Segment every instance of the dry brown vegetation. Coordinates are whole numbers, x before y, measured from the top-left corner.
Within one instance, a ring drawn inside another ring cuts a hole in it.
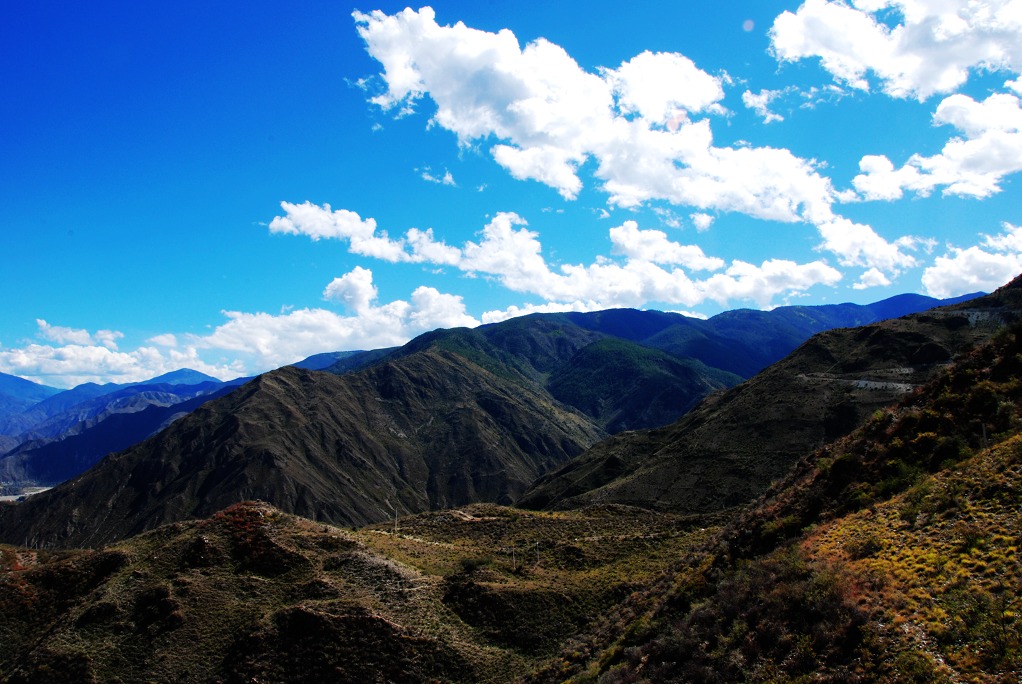
[[[263,503],[242,503],[203,521],[169,525],[101,552],[38,553],[4,546],[0,555],[0,674],[5,681],[140,681],[289,681],[301,678],[346,681],[507,681],[532,669],[555,652],[566,637],[586,627],[592,619],[663,572],[674,557],[713,534],[700,521],[616,508],[557,514],[529,513],[496,506],[479,506],[398,520],[396,532],[392,525],[348,531],[287,515]]]

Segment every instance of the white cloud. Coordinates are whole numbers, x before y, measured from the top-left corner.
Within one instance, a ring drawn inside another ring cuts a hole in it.
[[[965,136],[953,138],[946,143],[940,154],[932,156],[914,155],[898,170],[886,156],[865,156],[860,162],[861,174],[854,178],[853,185],[868,200],[899,200],[907,190],[926,197],[939,187],[943,187],[943,194],[985,198],[1000,191],[1000,184],[1004,176],[1022,170],[1022,109],[1018,98],[1010,94],[996,93],[979,102],[965,95],[958,94],[947,97],[939,104],[933,118],[936,125],[952,125]]]
[[[369,53],[382,64],[386,91],[371,100],[385,109],[413,107],[428,96],[437,106],[430,123],[454,132],[463,144],[495,138],[491,153],[516,179],[532,179],[551,186],[567,199],[575,198],[584,186],[577,172],[586,159],[596,159],[596,172],[612,204],[630,208],[657,198],[703,210],[733,211],[768,220],[816,222],[830,216],[835,194],[830,182],[816,171],[814,162],[798,158],[789,151],[771,148],[715,147],[707,119],[690,120],[695,114],[720,114],[724,79],[701,71],[683,54],[645,52],[615,69],[602,69],[599,75],[586,72],[561,48],[541,39],[522,47],[510,30],[491,33],[467,28],[464,24],[440,27],[431,8],[408,10],[389,16],[379,11],[353,14]]]
[[[411,229],[401,239],[393,240],[383,231],[376,233],[376,221],[372,218],[363,219],[355,212],[347,210],[332,210],[329,204],[319,206],[307,201],[300,204],[286,202],[280,202],[285,215],[276,217],[269,223],[269,231],[276,233],[305,235],[316,241],[323,238],[349,241],[349,251],[355,254],[377,258],[390,262],[414,262],[450,263],[457,260],[459,251],[433,239],[432,229],[425,230]]]
[[[918,241],[910,237],[900,238],[892,243],[876,233],[870,226],[856,223],[844,218],[837,218],[819,226],[819,231],[825,242],[821,247],[836,254],[841,265],[848,266],[860,266],[895,274],[903,270],[917,265],[917,259],[902,250],[915,248]]]
[[[639,230],[636,221],[627,221],[620,226],[611,229],[609,235],[615,252],[624,255],[629,259],[659,264],[677,264],[691,270],[717,270],[724,267],[725,263],[722,259],[706,256],[697,245],[683,245],[669,240],[664,232],[657,230]]]
[[[691,219],[698,232],[705,232],[711,227],[715,219],[713,215],[701,212],[695,212],[690,215],[690,219]]]
[[[492,33],[467,28],[464,24],[440,27],[431,8],[408,9],[391,16],[379,11],[353,14],[370,55],[381,63],[386,90],[371,100],[385,109],[409,110],[428,97],[437,108],[429,123],[453,131],[464,145],[494,139],[490,154],[515,178],[545,183],[567,199],[575,199],[584,187],[578,171],[587,160],[595,161],[594,173],[612,205],[628,208],[659,200],[690,207],[706,217],[712,212],[736,212],[767,221],[812,223],[820,230],[825,250],[841,245],[829,228],[842,219],[833,212],[833,203],[856,197],[854,191],[837,192],[814,160],[800,158],[787,149],[743,145],[716,147],[708,116],[725,112],[720,103],[728,77],[708,75],[681,54],[644,52],[616,69],[604,68],[597,74],[584,71],[562,48],[541,39],[522,47],[509,30]],[[884,250],[875,245],[851,254],[836,252],[841,261],[884,270],[911,257],[885,255],[876,263],[868,259]],[[765,91],[750,101],[770,99]],[[890,244],[887,251],[901,252],[897,244]],[[583,279],[576,268],[573,278]]]
[[[111,350],[117,350],[116,340],[124,337],[121,332],[109,330],[100,330],[94,333],[90,333],[84,329],[76,329],[60,326],[52,326],[42,319],[37,319],[36,323],[39,328],[39,334],[43,339],[60,344],[78,345],[82,346],[99,345]]]
[[[875,268],[871,268],[862,274],[858,282],[853,285],[853,288],[858,290],[867,289],[873,287],[885,287],[891,285],[890,279],[881,271]]]
[[[269,225],[269,230],[274,233],[295,234],[307,235],[315,241],[323,238],[348,240],[353,253],[394,262],[409,260],[409,255],[405,251],[402,242],[391,240],[386,233],[376,234],[376,222],[371,217],[363,221],[357,213],[347,210],[332,211],[328,203],[321,207],[308,202],[298,205],[282,201],[281,206],[287,215],[275,217]]]
[[[325,289],[323,294],[324,298],[344,303],[352,312],[359,313],[369,310],[370,305],[377,297],[378,291],[373,283],[371,270],[356,266],[352,271],[340,277],[334,279]]]
[[[1017,0],[989,0],[965,3],[954,0],[854,0],[850,3],[827,0],[807,0],[794,12],[785,11],[776,18],[770,32],[772,53],[783,62],[818,57],[823,67],[836,79],[858,89],[869,89],[868,73],[880,80],[882,90],[895,98],[915,97],[921,101],[934,94],[951,92],[967,81],[971,70],[1004,70],[1018,74],[1022,65],[1022,11]]]
[[[432,287],[420,286],[412,292],[406,329],[415,333],[408,335],[408,339],[419,333],[439,328],[472,327],[479,325],[479,321],[467,314],[462,296],[442,293]]]
[[[161,351],[155,347],[140,347],[131,351],[118,351],[102,345],[69,343],[60,345],[32,344],[12,349],[0,349],[0,372],[15,375],[56,387],[65,388],[88,382],[104,383],[109,382],[125,383],[142,381],[171,371],[186,367],[224,379],[236,377],[244,372],[239,364],[210,364],[201,359],[193,346],[183,350],[172,349]]]
[[[758,267],[735,261],[726,272],[727,277],[693,281],[690,271],[719,271],[727,265],[723,259],[705,254],[698,245],[685,245],[671,240],[660,230],[641,230],[633,220],[608,230],[608,243],[612,253],[625,258],[623,263],[599,255],[591,264],[548,264],[537,232],[529,230],[525,219],[511,211],[496,214],[478,234],[478,241],[466,241],[460,249],[433,241],[432,233],[410,232],[398,242],[415,250],[406,260],[452,266],[470,276],[489,276],[511,291],[542,297],[550,306],[592,309],[619,307],[640,307],[653,302],[693,306],[708,299],[725,303],[729,298],[748,299],[766,307],[775,295],[793,295],[817,284],[834,284],[841,275],[821,261],[804,264],[769,259]],[[329,284],[323,296],[346,303],[359,313],[376,308],[369,304],[375,296],[367,270],[358,268]],[[857,250],[854,264],[865,263],[874,254],[897,266],[898,246],[889,244],[892,253],[881,254],[881,247],[887,243],[873,233],[873,240],[861,246],[850,241],[832,245],[836,249]],[[744,285],[753,281],[754,270],[767,286],[752,289]],[[849,223],[861,232],[871,229]]]
[[[169,333],[154,336],[148,339],[147,341],[155,345],[172,348],[177,347],[178,343],[176,335]]]
[[[535,180],[554,188],[566,199],[574,199],[582,189],[582,183],[576,174],[576,167],[584,160],[583,156],[553,145],[541,145],[523,148],[502,144],[493,146],[492,153],[495,161],[506,169],[517,180]]]
[[[935,259],[934,264],[923,271],[922,282],[927,293],[934,297],[945,298],[977,291],[991,291],[1009,281],[1022,272],[1022,227],[1004,223],[1004,232],[996,236],[984,235],[981,243],[964,249],[948,245],[948,253]]]
[[[310,355],[326,351],[379,348],[403,344],[417,334],[439,327],[477,326],[480,322],[467,314],[462,297],[438,292],[433,288],[420,286],[413,291],[409,302],[397,300],[384,304],[376,304],[377,290],[368,269],[357,267],[350,272],[332,281],[323,294],[329,298],[345,302],[354,314],[345,316],[325,309],[301,309],[279,315],[226,311],[227,322],[219,326],[209,335],[194,338],[192,342],[197,348],[231,352],[246,358],[250,367],[264,370],[295,362]]]
[[[31,344],[16,349],[0,349],[0,371],[64,388],[85,382],[135,382],[185,367],[226,379],[269,370],[326,351],[379,348],[403,344],[418,334],[432,329],[480,325],[478,320],[467,314],[461,296],[442,293],[431,287],[418,286],[407,301],[397,300],[384,304],[376,304],[377,293],[370,270],[358,267],[333,281],[325,289],[324,296],[347,303],[352,315],[343,315],[324,309],[300,309],[277,314],[224,311],[227,321],[206,335],[158,335],[150,340],[155,346],[143,346],[131,351],[118,351],[86,340],[80,332],[40,322],[40,336],[53,340],[74,337],[80,342],[57,345]],[[233,359],[210,362],[205,358],[215,356]]]
[[[700,285],[707,297],[725,305],[729,300],[738,299],[751,300],[762,308],[771,308],[775,297],[782,295],[792,296],[819,284],[834,285],[842,278],[841,273],[822,261],[800,264],[786,260],[773,259],[764,262],[759,266],[736,260],[723,274],[716,274]]]
[[[672,209],[656,206],[650,207],[653,212],[659,219],[661,224],[670,228],[680,229],[683,225],[682,220]]]
[[[438,242],[434,239],[432,229],[421,230],[413,228],[407,231],[405,241],[412,249],[412,261],[421,261],[441,265],[456,265],[460,259],[461,253],[458,248],[449,246],[442,242]]]
[[[573,196],[576,180],[573,168],[584,161],[586,131],[603,124],[612,101],[611,88],[597,76],[583,72],[562,48],[541,39],[521,49],[515,36],[507,29],[496,34],[471,29],[460,23],[447,28],[437,25],[433,9],[426,7],[417,12],[407,9],[390,17],[377,10],[369,14],[354,12],[357,28],[373,56],[382,63],[387,90],[372,100],[385,109],[410,110],[428,93],[438,107],[431,122],[455,133],[463,144],[492,135],[515,144],[493,150],[499,162],[520,178],[531,178],[536,174],[566,196]]]
[[[622,114],[636,114],[652,124],[666,125],[682,111],[696,113],[707,111],[720,114],[726,111],[719,103],[724,96],[721,79],[700,70],[688,57],[675,53],[654,53],[646,51],[615,69],[602,69],[602,76],[610,85],[618,99],[618,107]]]
[[[765,123],[779,122],[784,120],[784,117],[770,110],[770,103],[783,93],[779,90],[772,90],[764,89],[758,93],[754,93],[749,90],[744,91],[742,95],[743,104],[748,108],[753,110],[756,114],[762,118]]]
[[[422,179],[435,184],[439,184],[454,187],[458,186],[449,170],[445,170],[444,174],[441,176],[434,175],[431,169],[427,168],[420,173]]]

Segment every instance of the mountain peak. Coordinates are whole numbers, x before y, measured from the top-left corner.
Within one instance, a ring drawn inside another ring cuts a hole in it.
[[[212,382],[221,383],[219,379],[198,371],[187,368],[182,368],[147,380],[131,384],[174,384],[185,385],[200,384],[206,382]]]

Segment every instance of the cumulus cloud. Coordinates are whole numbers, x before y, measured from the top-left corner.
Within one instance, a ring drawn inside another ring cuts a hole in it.
[[[314,240],[325,239],[338,239],[347,240],[353,253],[393,262],[410,260],[401,242],[391,240],[385,232],[376,233],[376,221],[371,218],[363,220],[357,213],[343,209],[332,212],[328,204],[319,207],[308,202],[298,205],[282,202],[286,215],[275,217],[268,226],[271,233],[296,234],[306,235]]]
[[[141,346],[128,352],[104,346],[102,336],[50,325],[40,319],[40,337],[57,344],[29,344],[19,348],[0,349],[0,372],[21,376],[59,387],[68,387],[85,382],[136,382],[185,367],[225,379],[266,371],[326,351],[381,348],[403,344],[414,336],[432,329],[480,325],[478,320],[467,314],[462,298],[423,286],[417,287],[408,299],[379,304],[371,270],[358,267],[328,284],[323,296],[344,303],[350,312],[347,316],[320,307],[295,310],[276,315],[262,312],[224,311],[227,320],[207,335],[159,335],[149,340],[154,346]],[[226,357],[234,360],[209,362],[206,357]]]
[[[701,248],[695,245],[684,245],[668,240],[666,233],[658,230],[640,230],[635,221],[627,221],[620,226],[611,229],[609,235],[615,253],[622,254],[629,259],[659,264],[676,264],[691,270],[718,270],[725,265],[723,259],[706,256]]]
[[[852,184],[868,200],[899,200],[907,190],[926,197],[939,187],[943,187],[943,194],[983,198],[999,192],[1002,179],[1007,175],[1022,170],[1022,110],[1018,97],[1005,93],[994,93],[981,102],[962,94],[950,95],[939,104],[933,118],[935,125],[951,125],[963,135],[949,140],[939,154],[932,156],[914,155],[899,169],[885,156],[865,156],[860,163],[861,174],[855,177]]]
[[[99,345],[111,350],[117,350],[116,340],[124,337],[121,332],[109,330],[101,330],[91,333],[84,329],[75,329],[67,327],[50,325],[44,319],[37,319],[36,323],[39,329],[39,336],[46,340],[60,344],[66,344],[86,346],[91,345]]]
[[[949,245],[946,255],[936,258],[933,265],[925,269],[921,280],[927,293],[934,297],[945,298],[977,291],[992,291],[1022,273],[1022,227],[1004,223],[1004,233],[995,236],[984,235],[979,245],[962,248]]]
[[[395,240],[390,238],[385,231],[376,232],[376,220],[372,218],[363,219],[355,212],[344,209],[334,211],[329,204],[317,205],[307,201],[300,204],[286,202],[280,202],[285,215],[275,217],[269,224],[269,232],[308,236],[315,241],[322,239],[336,239],[348,242],[350,253],[377,258],[390,262],[421,262],[446,263],[457,258],[458,251],[434,240],[432,230],[410,229],[403,238]]]
[[[640,229],[635,221],[628,221],[607,231],[611,256],[598,256],[591,264],[549,264],[537,232],[530,230],[526,220],[514,212],[501,212],[494,216],[477,235],[477,239],[467,241],[459,248],[435,242],[431,233],[410,232],[397,242],[413,249],[405,260],[454,267],[467,275],[491,278],[511,291],[542,297],[553,310],[587,310],[615,307],[639,307],[651,302],[693,306],[709,299],[723,303],[731,299],[750,300],[767,307],[774,296],[795,294],[818,284],[834,285],[842,276],[822,260],[806,264],[772,260],[756,266],[737,261],[724,271],[724,277],[692,279],[691,272],[725,270],[725,260],[705,254],[699,246],[682,244],[669,239],[664,231]],[[344,303],[360,313],[373,308],[370,303],[376,296],[369,271],[359,267],[328,285],[323,296]],[[856,251],[852,264],[866,263],[872,255],[882,259],[888,267],[899,268],[899,247],[887,243],[867,227],[847,223],[862,234],[857,240],[839,241],[839,231],[834,234],[835,249]],[[762,281],[757,286],[747,287],[758,278]],[[326,214],[332,211],[327,205],[320,210]],[[865,231],[872,235],[872,241],[864,239]],[[890,248],[887,254],[880,252],[885,244]]]
[[[160,346],[173,348],[178,346],[177,337],[173,334],[169,333],[165,333],[151,337],[147,341],[153,344]]]
[[[837,192],[814,160],[801,158],[786,149],[746,145],[722,146],[715,144],[709,117],[726,113],[721,103],[729,76],[708,74],[682,54],[644,52],[615,68],[600,68],[596,74],[584,70],[561,48],[541,38],[522,47],[509,29],[493,33],[468,28],[463,24],[439,26],[430,7],[388,15],[380,11],[354,14],[357,29],[372,56],[383,66],[383,91],[371,101],[387,110],[410,111],[428,98],[437,107],[429,123],[454,132],[463,145],[494,141],[489,152],[514,178],[545,183],[567,199],[575,199],[584,187],[578,170],[587,162],[595,162],[593,173],[612,205],[628,208],[659,200],[695,209],[700,218],[697,226],[707,227],[709,212],[736,212],[767,221],[808,222],[820,229],[838,219],[832,206],[855,195],[854,191]],[[747,94],[745,102],[765,115],[773,90]],[[823,235],[825,248],[838,242]],[[868,268],[887,268],[883,263],[869,263]]]
[[[623,115],[636,114],[650,123],[668,126],[675,117],[685,116],[687,112],[697,113],[707,111],[722,115],[726,110],[718,103],[725,97],[721,80],[699,69],[688,57],[675,53],[655,53],[645,51],[617,68],[601,70],[604,80],[608,82],[617,100],[619,110]]]
[[[495,138],[490,154],[515,177],[543,182],[571,200],[583,189],[577,170],[587,160],[596,159],[596,172],[611,203],[628,208],[656,198],[705,210],[735,211],[770,220],[815,222],[820,215],[828,215],[835,196],[830,181],[818,173],[813,162],[775,148],[715,147],[706,114],[723,114],[721,103],[726,76],[708,75],[681,54],[645,52],[614,69],[604,68],[597,74],[584,71],[562,48],[541,39],[521,47],[510,30],[491,33],[468,28],[463,24],[439,26],[430,8],[387,15],[379,11],[353,14],[370,54],[382,64],[386,90],[371,100],[386,109],[413,107],[428,96],[437,106],[430,123],[454,132],[464,144]]]
[[[854,289],[860,290],[875,287],[885,287],[891,285],[890,279],[881,271],[875,268],[871,268],[862,274],[857,282],[853,286]]]
[[[106,330],[95,333],[50,325],[40,318],[38,336],[51,344],[31,343],[18,348],[0,349],[0,372],[16,375],[56,387],[65,388],[88,382],[111,382],[126,383],[142,381],[171,371],[186,367],[221,378],[232,378],[242,374],[243,369],[239,364],[209,363],[200,358],[195,347],[161,349],[151,346],[142,346],[130,351],[119,351],[111,340],[123,338],[122,333]]]
[[[818,226],[824,241],[821,247],[838,255],[839,264],[846,266],[859,266],[890,273],[898,273],[905,269],[918,265],[917,259],[903,250],[916,248],[917,239],[912,237],[902,237],[892,243],[876,233],[870,226],[856,223],[844,218],[837,218]]]
[[[698,232],[705,232],[711,227],[714,221],[714,216],[701,212],[695,212],[690,215],[690,219],[691,219]]]
[[[325,289],[323,295],[326,299],[342,302],[352,311],[357,313],[369,310],[370,305],[377,297],[378,291],[373,282],[372,271],[361,267],[356,267],[350,272],[333,280]]]
[[[822,66],[839,81],[861,90],[869,90],[869,73],[879,80],[882,90],[893,97],[925,99],[934,94],[951,92],[966,82],[972,70],[1005,70],[1017,74],[1022,68],[1022,26],[1017,0],[990,0],[966,3],[943,0],[854,0],[847,2],[828,0],[806,0],[795,12],[785,11],[776,18],[770,32],[772,53],[783,62],[819,57]]]
[[[442,242],[434,240],[433,229],[421,230],[413,228],[407,231],[404,240],[410,246],[412,254],[411,261],[421,261],[441,265],[456,265],[461,257],[461,252],[458,248],[449,246]]]
[[[397,300],[383,304],[377,303],[377,292],[370,269],[358,267],[333,281],[324,290],[324,297],[345,303],[352,313],[346,316],[326,309],[306,308],[277,315],[261,312],[224,311],[228,320],[208,335],[193,338],[192,342],[196,348],[231,352],[249,360],[249,366],[263,370],[295,362],[313,354],[329,350],[372,349],[398,345],[425,331],[443,327],[476,326],[480,322],[467,314],[462,297],[442,293],[431,287],[420,286],[411,293],[410,301]]]
[[[817,284],[834,285],[842,278],[841,273],[822,261],[800,264],[787,260],[772,259],[764,262],[759,266],[736,260],[724,273],[714,275],[700,285],[708,297],[724,305],[730,300],[737,299],[751,300],[762,308],[770,308],[778,295],[793,295],[804,291]]]
[[[779,90],[771,90],[765,89],[757,93],[747,90],[743,92],[742,97],[743,104],[748,108],[753,110],[756,114],[762,118],[765,123],[779,122],[784,120],[784,117],[770,110],[770,104],[783,92]]]

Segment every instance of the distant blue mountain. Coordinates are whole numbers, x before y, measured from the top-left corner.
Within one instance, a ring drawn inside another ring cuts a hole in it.
[[[36,383],[16,376],[0,373],[0,417],[8,414],[20,412],[61,391],[61,390]]]
[[[943,300],[916,294],[903,294],[868,305],[846,304],[779,307],[769,311],[738,309],[724,312],[705,320],[685,317],[674,313],[620,309],[582,313],[560,314],[579,327],[618,337],[667,352],[679,358],[693,358],[709,366],[748,378],[787,355],[814,334],[830,329],[861,326],[975,298],[984,293],[974,294]]]
[[[313,355],[291,365],[300,368],[308,370],[323,370],[332,366],[344,359],[363,353],[361,350],[349,351],[327,352]]]
[[[198,371],[186,368],[182,368],[147,380],[130,384],[135,385],[170,384],[171,385],[196,385],[208,382],[221,383],[222,381],[216,378]]]
[[[40,402],[62,391],[12,375],[0,373],[0,421],[29,409]],[[13,441],[0,430],[0,453],[3,453],[13,446]]]
[[[148,391],[181,396],[161,398],[156,403],[171,403],[212,390],[223,384],[220,380],[191,369],[180,369],[149,380],[133,383],[84,383],[64,391],[56,390],[41,400],[33,403],[16,412],[0,413],[0,436],[6,436],[7,440],[0,440],[0,454],[12,449],[11,438],[19,443],[32,439],[58,437],[61,431],[51,426],[54,424],[68,426],[94,417],[106,411],[107,397],[121,399],[125,393],[136,396]],[[201,390],[180,392],[173,388],[195,387],[200,385],[209,385]],[[49,429],[39,431],[39,426],[48,423],[52,424]]]
[[[205,403],[234,389],[234,383],[210,385],[211,391],[170,405],[151,404],[139,411],[126,413],[112,413],[96,423],[86,426],[79,432],[69,433],[58,440],[24,443],[0,458],[0,482],[13,483],[19,486],[54,484],[77,476],[108,454],[128,448],[161,430],[176,418],[186,415]]]
[[[537,314],[470,329],[437,330],[421,336],[399,349],[319,353],[295,364],[299,368],[343,374],[432,345],[457,352],[491,372],[539,380],[554,397],[586,413],[612,431],[665,423],[717,386],[731,386],[790,353],[813,334],[833,328],[859,326],[974,298],[980,293],[944,301],[916,294],[900,295],[867,305],[786,306],[767,311],[744,309],[725,312],[706,320],[666,312],[619,309],[582,313]],[[84,384],[61,393],[55,390],[21,413],[0,419],[0,452],[8,461],[3,473],[44,481],[55,481],[95,461],[109,450],[124,448],[152,432],[157,419],[189,410],[245,379],[226,383],[191,369],[181,369],[143,382],[127,384]],[[615,343],[613,337],[633,344]]]

